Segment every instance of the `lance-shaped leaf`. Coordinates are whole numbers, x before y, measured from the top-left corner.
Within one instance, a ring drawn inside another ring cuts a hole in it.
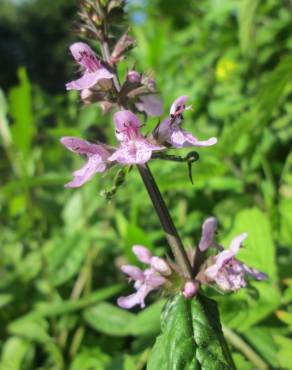
[[[201,296],[191,300],[187,300],[180,294],[170,299],[167,303],[161,318],[161,328],[162,332],[157,339],[151,352],[147,367],[147,370],[198,370],[234,370],[235,368],[222,332],[216,303],[208,298]]]

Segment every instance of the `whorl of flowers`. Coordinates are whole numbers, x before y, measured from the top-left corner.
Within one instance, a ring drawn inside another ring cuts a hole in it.
[[[213,137],[201,140],[183,128],[184,114],[192,108],[186,105],[188,97],[184,95],[176,98],[162,119],[158,118],[156,127],[150,133],[143,129],[146,117],[163,117],[163,104],[158,94],[155,81],[150,74],[139,72],[134,68],[129,69],[122,81],[117,73],[117,65],[134,45],[134,40],[127,30],[122,29],[119,35],[111,34],[109,43],[108,22],[117,10],[123,12],[124,1],[120,0],[101,1],[97,0],[84,0],[81,11],[82,24],[80,29],[83,36],[98,42],[101,50],[96,52],[85,42],[78,40],[70,46],[70,52],[80,68],[78,78],[66,84],[66,90],[78,90],[84,104],[98,104],[104,113],[113,112],[113,128],[117,141],[116,147],[98,141],[91,143],[78,137],[62,137],[61,142],[67,149],[86,158],[86,162],[80,169],[73,172],[73,178],[65,187],[79,187],[91,180],[96,173],[103,173],[115,166],[127,166],[136,165],[149,171],[146,166],[147,162],[157,158],[173,160],[180,162],[187,161],[190,166],[190,158],[199,158],[193,151],[186,158],[167,154],[167,150],[189,147],[207,147],[217,144],[217,138]],[[126,309],[139,305],[144,308],[146,296],[151,292],[163,288],[167,292],[181,292],[186,299],[190,299],[198,294],[201,285],[208,285],[224,291],[235,291],[246,286],[246,279],[251,277],[257,280],[263,280],[267,278],[265,274],[248,266],[235,258],[247,234],[243,233],[233,239],[228,250],[214,241],[217,221],[214,217],[210,217],[203,224],[201,237],[193,259],[187,256],[181,245],[174,247],[179,249],[180,255],[179,261],[168,260],[153,255],[146,247],[137,245],[132,250],[140,262],[147,265],[145,271],[133,265],[122,265],[121,270],[134,284],[135,293],[118,299],[118,305]],[[161,219],[170,217],[167,211],[161,217],[161,210],[158,205],[156,209]],[[180,269],[183,264],[187,265],[187,275]],[[162,222],[163,229],[167,232],[167,226]],[[207,257],[212,250],[216,252]],[[175,235],[176,240],[180,237]]]

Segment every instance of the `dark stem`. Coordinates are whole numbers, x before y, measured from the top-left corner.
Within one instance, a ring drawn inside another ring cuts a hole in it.
[[[191,279],[192,277],[192,270],[191,265],[181,240],[162,196],[154,178],[148,166],[146,165],[137,165],[139,171],[152,202],[160,221],[173,254],[183,274],[186,278]]]

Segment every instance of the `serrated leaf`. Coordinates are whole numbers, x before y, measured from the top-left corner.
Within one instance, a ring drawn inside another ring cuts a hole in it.
[[[235,368],[222,333],[217,307],[215,302],[205,297],[201,296],[191,300],[186,300],[180,293],[169,300],[162,314],[161,321],[161,334],[156,340],[147,365],[147,370],[194,370],[198,369],[205,370],[231,370]]]

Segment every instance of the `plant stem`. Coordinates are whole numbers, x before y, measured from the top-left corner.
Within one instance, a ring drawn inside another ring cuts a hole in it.
[[[152,203],[158,216],[175,259],[183,274],[187,279],[191,279],[193,277],[192,268],[182,242],[165,203],[160,191],[152,174],[147,164],[143,165],[137,165],[141,176],[145,186],[152,201]],[[110,52],[108,43],[106,37],[105,38],[101,45],[101,48],[103,56],[108,63],[110,62]],[[121,91],[120,84],[117,76],[115,72],[114,83],[117,92]],[[106,24],[105,26],[105,32],[106,30]]]
[[[175,259],[183,273],[186,278],[191,279],[192,277],[192,269],[187,255],[182,242],[175,226],[162,196],[148,165],[143,165],[137,166],[144,183],[160,221],[163,229],[166,234],[167,239]]]
[[[268,370],[268,366],[265,362],[238,334],[237,335],[234,331],[227,327],[222,325],[222,327],[224,335],[229,342],[236,348],[245,355],[246,358],[255,365],[256,369],[261,370]]]

